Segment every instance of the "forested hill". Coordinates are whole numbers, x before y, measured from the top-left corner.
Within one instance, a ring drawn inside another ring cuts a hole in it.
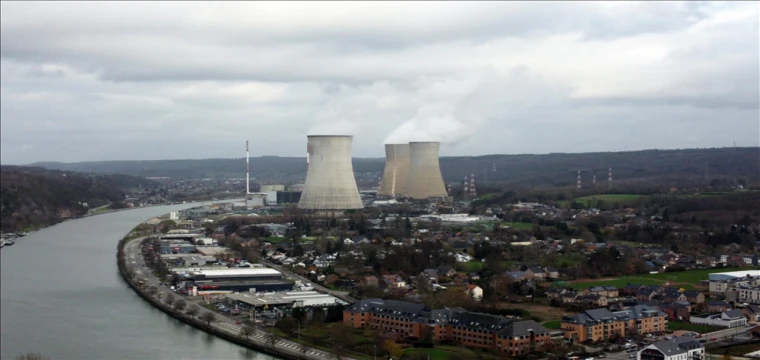
[[[498,183],[516,186],[573,186],[576,181],[577,171],[582,170],[584,182],[589,183],[594,174],[599,182],[607,181],[608,168],[612,167],[614,180],[625,182],[656,179],[682,179],[701,180],[717,178],[755,178],[760,175],[760,147],[745,148],[729,148],[638,151],[570,154],[562,153],[535,155],[493,155],[470,157],[441,157],[440,162],[444,179],[448,182],[461,182],[465,176],[475,173],[478,183]],[[241,178],[245,176],[244,159],[171,160],[149,161],[113,161],[66,163],[38,163],[32,165],[55,169],[102,173],[120,173],[146,177],[197,178]],[[276,180],[281,181],[303,181],[306,170],[305,158],[268,156],[251,158],[252,175],[260,181]],[[355,173],[381,174],[384,166],[384,158],[354,158],[353,163]]]
[[[126,190],[139,187],[149,188],[159,184],[142,178],[119,174],[84,174],[73,172],[65,172],[34,167],[0,166],[0,228],[4,231],[18,231],[31,228],[45,226],[59,222],[67,217],[81,216],[88,211],[81,203],[86,203],[90,209],[111,203],[124,202]]]

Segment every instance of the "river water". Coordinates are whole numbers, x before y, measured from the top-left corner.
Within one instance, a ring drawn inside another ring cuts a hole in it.
[[[34,232],[17,240],[15,245],[0,249],[0,355],[2,359],[12,359],[26,352],[36,352],[52,359],[251,359],[260,360],[273,358],[215,337],[176,320],[154,308],[139,297],[123,281],[118,274],[116,262],[116,245],[121,238],[139,223],[154,216],[190,207],[186,204],[143,208],[100,215],[66,222]]]

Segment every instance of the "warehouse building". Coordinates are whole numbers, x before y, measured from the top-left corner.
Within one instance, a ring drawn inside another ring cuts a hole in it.
[[[347,303],[331,295],[319,293],[315,291],[299,291],[297,292],[263,293],[249,294],[230,294],[226,296],[225,302],[233,306],[244,309],[258,308],[287,307],[303,307],[307,308],[314,307],[324,307],[338,304],[343,305],[347,305]]]
[[[227,268],[223,269],[205,269],[187,272],[187,279],[197,282],[210,281],[218,282],[231,281],[252,281],[275,280],[279,280],[283,279],[283,275],[279,271],[269,268]]]

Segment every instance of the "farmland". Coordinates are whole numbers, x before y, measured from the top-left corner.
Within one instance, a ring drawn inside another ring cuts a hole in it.
[[[569,285],[577,289],[583,289],[591,286],[610,285],[620,288],[630,283],[642,285],[661,285],[667,282],[671,282],[674,285],[688,290],[693,289],[703,280],[707,280],[710,273],[736,271],[749,269],[748,268],[717,268],[677,272],[672,272],[626,276],[615,278],[609,278],[594,280],[588,279],[571,282]]]

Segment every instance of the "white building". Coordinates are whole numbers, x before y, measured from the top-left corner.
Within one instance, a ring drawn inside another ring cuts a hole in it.
[[[637,353],[637,360],[700,360],[704,358],[705,350],[703,346],[697,339],[687,336],[682,337],[677,337],[670,340],[662,341],[652,344],[644,348]]]
[[[169,213],[169,220],[177,221],[179,218],[178,213],[177,211],[173,211]]]
[[[734,309],[726,311],[720,314],[715,314],[692,316],[690,318],[690,322],[696,324],[710,325],[715,326],[731,328],[747,325],[747,319],[743,315],[743,313],[739,310]]]

